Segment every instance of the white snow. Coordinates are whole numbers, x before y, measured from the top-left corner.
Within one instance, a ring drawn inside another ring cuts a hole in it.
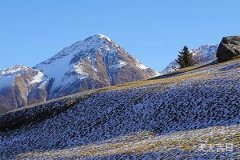
[[[111,69],[115,69],[120,68],[126,65],[127,63],[123,61],[120,61],[120,60],[115,64],[108,67]]]
[[[163,74],[157,71],[155,71],[155,76],[159,76]]]
[[[49,80],[48,77],[44,76],[44,74],[38,70],[27,67],[25,66],[20,65],[6,69],[1,72],[0,73],[0,88],[1,90],[5,88],[8,89],[10,89],[10,87],[14,86],[17,77],[24,79],[24,88],[20,88],[21,92],[20,90],[19,95],[21,95],[21,99],[22,97],[26,103],[27,102],[29,93],[35,89],[37,87],[39,87],[40,88],[45,86]],[[21,107],[23,106],[18,106]]]
[[[83,71],[83,66],[80,62],[80,64],[74,65],[74,71],[80,75],[78,76],[82,77],[79,79],[83,79],[89,75],[87,73]]]
[[[46,75],[49,77],[50,77],[54,78],[54,82],[53,87],[55,87],[61,85],[64,79],[65,72],[66,73],[67,73],[70,67],[69,68],[69,63],[72,57],[71,55],[68,55],[63,58],[56,60],[49,64],[43,64],[41,63],[36,66],[35,67],[40,70]]]
[[[37,75],[33,77],[32,82],[31,80],[30,84],[39,83],[42,81],[43,81],[44,75],[43,73],[39,71]]]
[[[144,70],[149,69],[149,67],[148,67],[143,64],[138,60],[135,61],[137,61],[136,66],[141,69]],[[159,71],[154,71],[154,76],[158,76],[162,74],[163,73],[157,72]]]
[[[112,41],[110,38],[102,34],[97,34],[100,38],[104,38],[108,40],[108,41]]]
[[[137,63],[136,66],[141,69],[144,70],[148,69],[148,66],[147,68],[144,64],[140,63]]]
[[[29,70],[31,68],[21,65],[16,65],[16,66],[5,69],[1,71],[0,72],[0,89],[10,86],[12,86],[14,83],[16,77],[22,73],[23,73]]]
[[[135,59],[137,63],[136,64],[137,67],[143,70],[145,70],[149,68],[150,67],[148,67],[143,64],[138,60],[135,58],[133,59]]]
[[[67,73],[75,72],[79,74],[78,78],[83,79],[86,75],[85,71],[83,73],[84,64],[79,65],[79,64],[70,64],[71,61],[75,56],[80,55],[89,59],[89,60],[92,64],[92,68],[96,71],[97,71],[96,64],[96,56],[96,52],[91,52],[91,50],[95,51],[99,48],[103,48],[109,50],[111,49],[105,45],[104,41],[106,40],[101,40],[102,38],[106,38],[106,36],[102,35],[95,35],[93,36],[88,38],[82,41],[79,41],[70,46],[65,48],[53,57],[35,66],[35,68],[37,68],[41,70],[46,75],[50,77],[54,78],[53,88],[55,88],[62,85],[63,83],[65,86],[68,81],[69,83],[70,76],[66,77]],[[85,58],[81,58],[78,62],[79,63]],[[85,75],[83,76],[80,75]]]
[[[5,75],[10,74],[16,73],[21,71],[25,71],[25,70],[29,69],[29,68],[23,65],[16,65],[16,66],[5,69],[1,71],[0,72],[0,77]]]

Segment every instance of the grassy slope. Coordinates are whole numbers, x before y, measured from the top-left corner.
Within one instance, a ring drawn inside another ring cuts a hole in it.
[[[20,154],[18,158],[36,157],[41,158],[71,157],[72,158],[76,157],[105,158],[103,157],[114,158],[128,158],[131,156],[136,158],[153,157],[161,157],[174,158],[178,157],[185,158],[191,155],[191,157],[212,157],[227,156],[237,158],[240,151],[236,149],[240,147],[240,128],[239,124],[227,126],[215,126],[204,129],[200,129],[196,130],[175,132],[167,135],[157,135],[153,132],[148,131],[144,132],[138,132],[128,136],[121,136],[106,141],[102,141],[101,144],[88,144],[68,149],[61,149],[52,151],[36,152],[31,152]],[[49,102],[27,108],[20,109],[0,116],[0,127],[4,135],[6,129],[16,129],[23,125],[23,126],[33,122],[37,124],[44,120],[55,116],[68,109],[73,108],[81,101],[85,100],[93,95],[102,94],[117,90],[117,91],[148,87],[156,85],[161,86],[161,90],[168,90],[168,87],[181,84],[188,80],[194,79],[197,80],[208,80],[212,78],[217,74],[222,74],[211,70],[221,70],[221,72],[227,72],[232,69],[237,70],[236,74],[240,72],[239,64],[240,60],[235,60],[224,63],[218,64],[211,66],[206,66],[198,68],[188,68],[177,72],[179,73],[165,77],[159,77],[159,79],[139,81],[116,86],[103,88],[80,94],[77,94],[65,97]],[[234,152],[229,153],[225,152],[214,153],[210,152],[201,152],[198,147],[201,143],[205,144],[232,143],[234,144]],[[132,101],[139,99],[149,93],[143,92],[136,97]],[[153,92],[158,92],[157,88],[150,91]],[[37,116],[39,120],[35,121]],[[51,111],[49,115],[49,109]],[[235,65],[235,67],[230,67]]]
[[[27,106],[23,108],[16,109],[6,113],[0,115],[0,131],[17,128],[24,124],[32,122],[36,120],[39,121],[43,120],[53,115],[59,114],[63,111],[72,107],[80,101],[85,99],[91,95],[110,91],[117,90],[122,90],[134,88],[138,88],[155,84],[159,84],[165,87],[172,84],[180,83],[195,76],[199,78],[206,78],[206,74],[199,74],[197,69],[200,67],[190,67],[174,72],[174,74],[167,75],[167,78],[163,77],[157,77],[153,79],[127,83],[114,86],[107,87],[88,91],[59,98],[45,102],[35,105]],[[184,73],[189,71],[193,71],[197,73]],[[176,73],[179,76],[175,76]]]
[[[221,157],[228,158],[240,158],[239,154],[240,142],[240,125],[235,125],[231,126],[222,126],[210,127],[206,129],[200,129],[188,131],[178,132],[168,135],[158,136],[151,132],[142,132],[127,136],[119,137],[116,139],[111,139],[104,141],[99,144],[98,143],[81,146],[69,149],[64,149],[45,152],[31,152],[23,154],[17,158],[23,159],[31,157],[38,158],[47,158],[52,159],[62,157],[75,158],[73,157],[84,158],[89,158],[104,159],[108,158],[113,159],[117,159],[121,157],[123,159],[133,157],[137,159],[146,158],[151,159],[159,157],[169,159],[184,158],[182,159],[191,158],[200,158],[198,157],[209,159],[209,158],[213,159],[218,159]],[[227,148],[231,149],[231,144],[236,152],[226,152]],[[211,143],[214,151],[211,153]],[[201,148],[201,144],[206,145]],[[209,152],[203,152],[207,150]],[[218,149],[219,153],[216,152]]]

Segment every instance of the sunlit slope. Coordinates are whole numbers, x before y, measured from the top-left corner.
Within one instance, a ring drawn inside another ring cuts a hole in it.
[[[160,79],[142,81],[90,91],[85,93],[77,94],[62,98],[25,109],[18,110],[5,114],[0,117],[1,134],[0,141],[0,151],[1,159],[18,158],[18,159],[35,158],[57,158],[62,157],[68,159],[84,158],[89,159],[110,158],[108,159],[128,158],[137,159],[162,157],[161,158],[196,158],[209,159],[222,157],[236,159],[239,154],[240,107],[240,89],[239,85],[240,75],[240,60],[234,60],[229,62],[197,68],[189,68],[172,75],[158,78]],[[220,152],[219,147],[215,144],[221,144],[223,148]],[[209,145],[214,147],[209,151]]]

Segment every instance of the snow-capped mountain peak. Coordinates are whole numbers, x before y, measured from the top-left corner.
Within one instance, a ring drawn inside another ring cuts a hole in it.
[[[110,38],[102,34],[96,34],[85,39],[77,42],[63,49],[53,57],[41,63],[37,64],[34,68],[41,70],[45,75],[54,79],[53,86],[52,84],[51,92],[56,94],[57,91],[61,92],[65,92],[66,90],[65,86],[72,86],[70,85],[79,86],[77,90],[85,88],[86,89],[93,88],[100,87],[122,83],[153,77],[160,74],[158,72],[154,71],[137,60]],[[129,76],[127,72],[129,72]],[[75,93],[76,91],[72,91]]]
[[[8,108],[10,110],[13,108],[21,107],[25,105],[40,102],[90,89],[98,88],[149,78],[153,77],[159,74],[159,73],[146,66],[132,56],[115,42],[105,35],[97,34],[77,42],[63,49],[52,57],[36,65],[32,68],[20,65],[1,71],[0,72],[0,91],[8,94],[0,95],[0,100],[3,104],[4,108]],[[16,99],[10,99],[8,95],[12,95]]]
[[[110,38],[105,35],[101,34],[98,34],[94,35],[88,38],[99,39],[106,40],[110,42],[112,41]]]
[[[42,64],[49,64],[57,60],[67,56],[70,55],[78,54],[80,56],[85,56],[89,55],[93,53],[93,51],[100,50],[105,50],[109,51],[114,48],[119,48],[119,45],[118,45],[109,38],[106,36],[102,34],[97,34],[80,41],[78,41],[69,46],[64,48],[59,52],[49,59],[45,61],[42,62]]]

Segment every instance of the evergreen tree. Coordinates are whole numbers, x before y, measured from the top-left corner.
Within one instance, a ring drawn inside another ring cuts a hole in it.
[[[184,46],[183,50],[179,52],[178,59],[174,60],[180,65],[180,68],[184,68],[187,67],[192,66],[194,65],[194,61],[193,60],[192,55],[189,51],[187,46]]]

